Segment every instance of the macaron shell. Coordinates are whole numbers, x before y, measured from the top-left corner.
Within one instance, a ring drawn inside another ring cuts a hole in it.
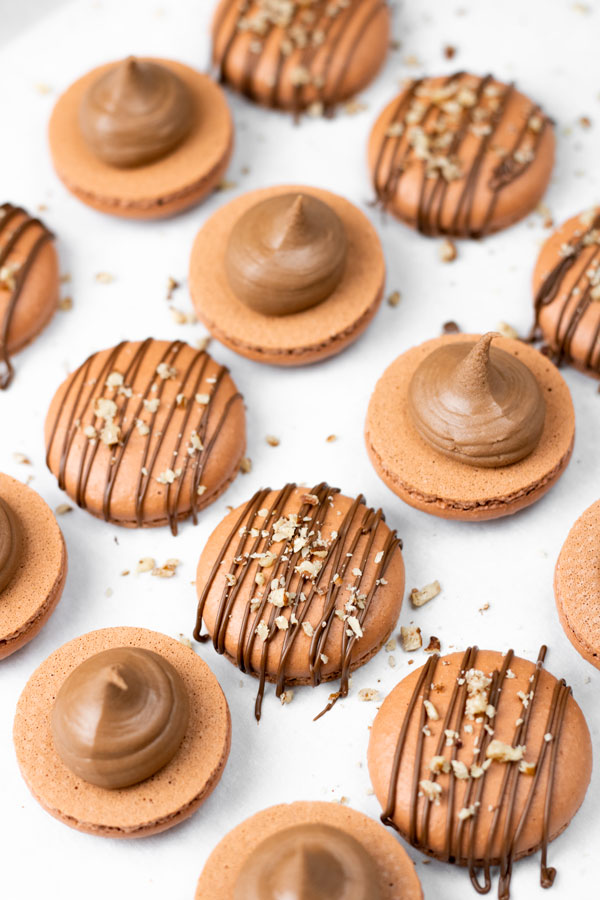
[[[310,363],[333,355],[352,343],[366,328],[378,309],[383,293],[385,281],[385,263],[379,237],[370,222],[359,209],[342,197],[318,188],[294,185],[285,185],[250,192],[239,197],[219,209],[202,228],[195,239],[190,262],[189,282],[193,303],[198,316],[217,339],[241,355],[270,364],[288,366]],[[225,252],[231,230],[241,215],[254,205],[270,197],[293,192],[309,194],[328,204],[340,217],[347,232],[348,248],[346,268],[341,282],[333,294],[315,307],[285,316],[264,316],[239,301],[229,286],[225,266]]]
[[[600,501],[596,501],[582,515],[572,527],[558,557],[554,579],[555,598],[560,621],[566,635],[584,659],[600,670]]]
[[[402,553],[396,548],[385,572],[385,583],[378,586],[362,627],[363,635],[353,646],[351,670],[361,666],[374,656],[388,639],[399,617],[404,593],[405,576]],[[258,565],[252,561],[247,576],[247,585],[237,596],[228,616],[224,645],[225,655],[237,665],[244,634],[248,631],[244,624],[248,601],[261,592],[254,582],[254,570],[259,571]],[[199,559],[196,582],[199,595],[210,580],[211,571],[223,547],[227,543],[246,504],[228,513],[209,538]],[[304,685],[313,683],[309,657],[311,638],[300,630],[285,657],[285,684],[290,685]],[[214,635],[219,608],[223,594],[225,573],[230,571],[238,541],[236,531],[235,538],[225,555],[224,562],[210,588],[204,608],[204,625],[210,636]],[[324,681],[339,678],[342,667],[342,640],[347,624],[334,615],[323,650],[328,660],[318,667]],[[376,531],[372,552],[362,572],[360,592],[366,593],[374,582],[377,566],[374,561],[377,553],[383,547],[391,529],[382,521]],[[276,681],[287,631],[278,631],[267,644],[266,665],[266,681]],[[324,540],[328,540],[332,530],[336,528],[354,502],[349,498],[336,493],[333,505],[320,530]],[[320,596],[315,593],[306,617],[316,632],[328,600],[327,592]],[[265,644],[255,638],[250,658],[252,675],[260,673]],[[283,517],[298,512],[301,504],[299,497],[307,489],[297,489],[277,513]],[[345,580],[349,583],[353,580],[349,573],[360,563],[365,544],[362,540],[356,549],[355,558],[349,561]],[[349,546],[361,523],[358,516],[344,543]],[[272,491],[264,500],[264,507],[269,508],[278,492]],[[327,584],[334,571],[330,562],[322,583]],[[268,618],[271,610],[269,605],[263,617]],[[306,582],[305,593],[310,590],[310,582]],[[287,615],[289,610],[281,609],[280,613]],[[267,568],[266,573],[267,581],[271,576]],[[255,527],[261,527],[259,518]],[[278,552],[280,544],[274,546]]]
[[[378,381],[368,407],[365,435],[368,453],[376,471],[389,488],[411,506],[444,518],[471,521],[491,519],[511,514],[533,503],[547,492],[564,471],[572,453],[575,429],[573,405],[568,387],[555,366],[534,348],[518,340],[496,338],[494,345],[520,358],[537,378],[546,400],[546,415],[543,433],[537,448],[526,458],[509,466],[492,469],[463,465],[434,451],[418,434],[411,421],[407,398],[411,378],[422,360],[438,347],[448,343],[478,340],[478,335],[455,334],[433,339],[409,350],[393,362]]]
[[[322,5],[317,20],[305,29],[309,35],[316,30],[324,32],[324,41],[317,47],[310,45],[305,49],[295,49],[285,57],[281,52],[282,42],[288,39],[285,28],[273,27],[262,43],[260,36],[249,30],[237,30],[240,13],[239,4],[230,0],[221,0],[215,11],[212,28],[214,65],[219,67],[224,81],[259,104],[295,111],[303,109],[316,102],[323,102],[328,109],[362,90],[376,75],[386,58],[389,45],[391,20],[389,5],[381,0],[353,0],[335,16],[329,16]],[[299,89],[294,77],[299,67],[308,69],[312,78],[323,79],[323,87],[308,84]],[[255,1],[243,17],[251,19],[259,6]],[[262,45],[260,52],[253,50],[259,40]]]
[[[600,261],[598,244],[594,243],[583,249],[575,262],[560,279],[557,291],[551,302],[538,306],[538,325],[544,339],[555,353],[564,354],[566,360],[579,370],[600,378],[600,303],[591,301],[581,315],[580,308],[583,293],[589,285],[588,273]],[[571,242],[575,242],[590,228],[581,220],[588,214],[580,214],[572,217],[555,230],[544,243],[537,260],[533,275],[533,296],[536,298],[546,279],[565,257],[561,250]],[[595,208],[596,215],[600,213],[600,208]]]
[[[55,608],[62,594],[67,574],[67,554],[64,539],[53,513],[42,498],[30,488],[5,474],[0,474],[0,497],[7,503],[18,519],[22,544],[22,560],[16,573],[0,595],[0,659],[7,657],[30,641],[41,629]]]
[[[208,76],[178,62],[161,59],[147,59],[167,67],[183,80],[189,90],[195,105],[195,122],[188,136],[170,154],[149,164],[134,168],[118,168],[107,164],[95,156],[87,146],[79,129],[78,116],[81,99],[89,85],[115,64],[110,63],[94,69],[72,84],[56,103],[49,124],[50,148],[55,169],[65,186],[83,202],[103,212],[129,218],[150,219],[166,217],[197,203],[216,187],[227,167],[233,146],[233,123],[223,92]]]
[[[566,828],[583,801],[591,777],[592,751],[590,734],[581,710],[573,697],[569,695],[560,737],[549,824],[549,837],[551,841]],[[385,700],[372,726],[368,752],[369,774],[381,807],[386,808],[394,755],[407,709],[420,674],[420,668],[402,680]],[[432,778],[429,762],[436,753],[439,737],[452,688],[460,671],[463,653],[453,653],[443,658],[434,671],[435,687],[429,695],[441,720],[426,722],[432,734],[424,737],[419,780]],[[493,723],[494,737],[509,744],[513,740],[516,720],[524,714],[524,707],[516,692],[528,693],[535,664],[514,656],[509,666],[516,678],[505,680]],[[443,787],[439,805],[431,804],[426,843],[418,848],[444,861],[450,778],[455,788],[454,808],[456,813],[465,805],[464,797],[472,780],[462,781],[450,775],[438,775],[437,781]],[[417,759],[416,750],[419,731],[419,715],[413,715],[409,724],[396,791],[396,802],[393,821],[404,838],[409,839],[413,771]],[[484,788],[478,813],[473,855],[478,862],[483,859],[507,764],[494,761],[485,776]],[[536,762],[544,742],[548,714],[556,681],[550,673],[542,669],[533,702],[527,735],[525,759]],[[533,853],[541,846],[548,767],[546,758],[524,826],[515,844],[515,859]],[[519,821],[532,785],[532,776],[519,774],[514,805],[513,823]],[[461,744],[455,758],[470,767],[474,759],[473,746],[480,726],[473,725],[473,733],[459,732]],[[486,674],[502,666],[503,654],[491,651],[478,651],[475,666]],[[505,815],[503,810],[489,856],[493,865],[498,865]],[[421,824],[425,800],[421,792],[417,805],[420,841],[422,837]],[[454,861],[466,866],[466,834],[463,838],[463,856]],[[449,758],[450,754],[447,747],[443,753]]]
[[[172,827],[192,815],[207,798],[219,781],[228,758],[231,738],[231,723],[227,702],[217,681],[208,666],[187,647],[172,638],[143,628],[106,628],[82,636],[60,647],[33,673],[19,699],[14,724],[13,735],[19,766],[29,789],[41,805],[56,818],[79,831],[106,837],[131,838],[151,835]],[[51,711],[56,694],[71,671],[90,656],[107,648],[133,646],[155,651],[166,658],[182,677],[190,695],[190,719],[187,733],[178,751],[166,766],[150,778],[128,788],[109,790],[85,782],[67,769],[55,751],[51,730]]]
[[[221,495],[236,475],[245,449],[245,415],[243,402],[230,375],[207,354],[202,354],[185,343],[150,340],[146,342],[124,342],[115,348],[98,352],[71,374],[58,389],[50,405],[45,426],[48,465],[71,498],[94,515],[125,526],[137,527],[136,497],[140,484],[146,484],[146,493],[139,509],[142,527],[158,526],[189,517],[194,505],[198,511]],[[94,414],[95,402],[100,395],[118,400],[119,395],[104,384],[112,372],[121,373],[134,394],[126,402],[126,420],[122,423],[122,433],[132,432],[122,446],[109,447],[99,439],[94,446],[75,422],[103,427]],[[204,410],[208,408],[203,450],[189,457],[186,450],[193,431],[198,429]],[[185,472],[170,485],[157,481],[168,469],[183,468]],[[175,377],[161,380],[156,368],[165,361],[176,369]],[[149,400],[160,398],[158,410],[153,415],[141,405],[141,394]],[[193,498],[197,464],[202,466],[201,482],[205,493]],[[149,435],[143,435],[132,421],[137,417],[153,428]],[[202,407],[194,400],[197,393],[214,395],[208,407]],[[184,407],[177,406],[177,397],[181,392],[187,399]],[[108,478],[114,478],[111,494],[107,495]],[[120,460],[118,467],[111,461],[116,455]],[[157,391],[148,390],[151,384],[157,384]]]
[[[477,136],[468,130],[456,154],[464,176],[450,181],[439,178],[444,187],[444,197],[438,221],[425,231],[429,234],[449,234],[459,237],[473,237],[498,231],[521,219],[535,208],[546,190],[554,166],[555,143],[553,128],[548,124],[541,135],[535,156],[523,173],[495,193],[490,186],[492,177],[501,160],[488,144],[488,135]],[[390,137],[387,132],[395,117],[405,95],[404,91],[388,104],[375,123],[368,143],[368,163],[378,196],[387,193],[386,188],[404,151],[406,136]],[[410,162],[394,187],[384,205],[392,214],[412,227],[418,226],[420,208],[423,202],[424,169],[421,160],[411,155]],[[493,134],[493,147],[512,148],[517,137],[536,108],[530,99],[514,89],[506,104],[504,114]],[[458,84],[476,88],[481,79],[468,73],[463,73]],[[424,78],[425,83],[435,89],[450,81],[448,77]],[[506,86],[492,78],[488,86],[504,90]],[[462,212],[456,224],[453,218],[462,204]],[[470,207],[469,224],[465,225],[465,210]],[[473,182],[467,175],[472,171],[478,172]],[[468,193],[467,203],[461,198]],[[433,208],[438,210],[439,198]],[[482,157],[480,148],[486,146]],[[425,178],[426,187],[431,182]]]
[[[423,893],[413,862],[398,841],[378,823],[353,809],[333,803],[317,802],[297,802],[271,807],[256,814],[243,822],[227,834],[215,848],[205,864],[196,889],[195,900],[233,900],[236,878],[251,853],[260,843],[279,831],[293,826],[307,824],[325,824],[342,830],[361,842],[372,856],[380,874],[379,888],[382,900],[422,900]]]

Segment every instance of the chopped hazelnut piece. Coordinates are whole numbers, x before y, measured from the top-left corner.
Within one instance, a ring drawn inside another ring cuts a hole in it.
[[[64,503],[58,505],[55,509],[55,513],[58,515],[62,515],[71,512],[73,508],[68,504]]]
[[[531,776],[535,774],[536,768],[536,763],[522,759],[519,763],[519,772],[526,775]]]
[[[442,791],[441,785],[430,780],[421,780],[419,783],[423,793],[428,800],[436,805],[440,805],[440,798]]]
[[[429,654],[434,653],[440,653],[441,647],[440,641],[437,637],[432,635],[429,642],[428,647],[424,648],[424,652]]]
[[[439,256],[442,262],[453,262],[457,257],[457,248],[453,241],[446,238],[442,242],[439,249]]]
[[[413,588],[410,593],[410,600],[413,607],[417,608],[423,606],[431,600],[438,596],[441,591],[441,587],[439,581],[436,580],[420,589]]]
[[[515,340],[519,339],[518,333],[514,327],[505,322],[501,321],[498,324],[496,329],[503,337]]]
[[[114,276],[107,272],[100,272],[95,275],[95,281],[102,284],[108,284],[114,281]]]
[[[422,640],[420,628],[412,626],[401,626],[401,635],[400,635],[402,647],[405,652],[411,652],[418,649],[422,646]]]
[[[180,560],[174,558],[166,559],[164,566],[154,567],[151,572],[152,576],[163,578],[170,578],[174,576],[177,568],[180,564]]]
[[[439,720],[439,713],[431,700],[425,698],[424,705],[428,719],[435,721]]]
[[[155,558],[146,557],[139,560],[136,569],[136,573],[143,573],[152,570],[155,566]]]
[[[313,627],[310,622],[306,621],[303,621],[301,626],[304,632],[308,637],[312,637],[314,633],[314,631]]]
[[[162,380],[166,380],[173,379],[177,373],[176,369],[165,362],[161,362],[156,368],[156,372]]]
[[[352,633],[358,639],[363,636],[363,631],[359,621],[355,616],[349,616],[347,620],[348,625],[350,630],[349,633],[351,637]]]
[[[13,455],[13,459],[19,464],[28,465],[32,464],[30,459],[23,453],[16,452]]]
[[[358,697],[359,701],[368,702],[380,699],[379,698],[379,693],[376,689],[370,688],[364,688],[358,691]]]
[[[500,762],[509,762],[522,760],[525,748],[521,744],[514,747],[497,739],[493,739],[486,749],[486,758]]]
[[[476,811],[476,806],[477,805],[473,804],[468,807],[464,807],[459,811],[458,816],[459,821],[463,821],[469,818],[474,816]]]
[[[280,696],[280,700],[283,705],[291,703],[292,699],[293,699],[294,693],[293,689],[288,689],[283,691]]]
[[[265,641],[269,635],[269,628],[267,624],[264,620],[261,620],[257,626],[255,632],[259,638],[263,641]]]
[[[454,758],[451,762],[453,773],[456,778],[460,780],[465,780],[469,778],[469,771],[466,765],[463,761],[455,760]]]
[[[248,457],[244,457],[240,462],[240,470],[243,474],[247,474],[251,472],[252,468],[252,462]]]
[[[271,435],[267,435],[265,439],[267,444],[270,446],[275,447],[279,446],[280,442],[279,438],[275,436]]]
[[[394,291],[388,296],[387,301],[388,305],[393,308],[399,305],[401,299],[401,295],[399,291]]]
[[[430,770],[434,773],[440,774],[445,773],[446,774],[450,772],[451,766],[450,761],[443,756],[439,755],[440,756],[433,756],[430,761],[429,766]]]

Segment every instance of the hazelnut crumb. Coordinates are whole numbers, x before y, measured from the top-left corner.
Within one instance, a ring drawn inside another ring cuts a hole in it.
[[[111,283],[115,280],[113,275],[107,272],[100,272],[95,274],[95,282],[102,284],[107,284]]]
[[[265,439],[267,444],[272,447],[276,447],[280,445],[280,439],[273,435],[268,434]]]
[[[421,629],[414,626],[401,626],[401,636],[400,634],[402,649],[406,652],[411,652],[420,648],[422,645]]]
[[[410,600],[413,607],[418,608],[426,604],[440,594],[441,588],[440,582],[436,580],[421,588],[422,589],[413,588],[410,593]]]
[[[396,290],[391,293],[387,298],[387,302],[389,306],[394,308],[398,306],[400,302],[401,298],[400,292]]]
[[[457,257],[457,248],[453,241],[446,238],[441,242],[439,249],[439,257],[441,261],[446,263],[454,261]]]
[[[284,705],[291,703],[293,699],[294,693],[293,689],[289,689],[282,692],[280,696],[280,700],[283,706]]]
[[[240,462],[240,470],[243,474],[247,474],[251,472],[252,468],[252,463],[249,457],[244,457]]]
[[[440,654],[441,649],[440,639],[432,635],[429,642],[428,646],[424,650],[424,652],[430,654],[436,653]]]
[[[73,307],[73,299],[69,295],[58,300],[57,308],[61,311],[70,311]]]
[[[331,443],[336,441],[337,440],[337,436],[335,434],[331,434],[326,437],[326,442]]]
[[[496,329],[503,337],[515,340],[519,340],[519,335],[515,328],[506,322],[500,321],[497,325]]]
[[[73,507],[66,503],[58,505],[55,509],[56,515],[63,515],[72,511]]]
[[[379,698],[379,693],[376,689],[370,688],[364,688],[358,691],[358,697],[359,701],[368,702],[380,699]]]
[[[19,464],[28,465],[32,464],[30,459],[23,453],[19,452],[15,452],[13,455],[13,459]]]
[[[155,566],[155,558],[146,557],[139,560],[136,569],[137,574],[151,571]]]
[[[461,330],[457,323],[453,321],[448,321],[443,324],[442,329],[442,334],[451,334],[460,333]]]
[[[181,561],[177,559],[168,559],[163,566],[157,567],[156,566],[152,569],[151,574],[156,577],[166,578],[170,578],[174,576],[177,568]]]

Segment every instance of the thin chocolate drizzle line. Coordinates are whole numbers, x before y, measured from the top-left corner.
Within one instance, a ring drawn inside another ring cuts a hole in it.
[[[306,105],[305,90],[309,86],[318,93],[315,102],[322,102],[325,115],[332,116],[336,101],[336,91],[343,82],[366,30],[379,13],[387,7],[387,0],[382,0],[370,9],[365,20],[344,57],[343,63],[333,83],[328,87],[330,73],[339,47],[358,13],[364,8],[361,3],[354,0],[345,8],[339,8],[336,16],[327,15],[329,0],[316,0],[311,6],[295,4],[293,18],[288,28],[301,25],[310,33],[318,30],[323,33],[323,41],[317,45],[309,41],[305,48],[295,47],[291,55],[301,51],[295,66],[310,71],[315,60],[326,48],[327,54],[320,77],[321,83],[318,88],[311,80],[310,85],[298,84],[293,86],[292,111],[296,120]],[[244,37],[248,42],[241,79],[238,89],[241,94],[255,101],[257,96],[254,80],[270,37],[280,27],[269,22],[264,33],[247,40],[247,31],[241,32],[238,27],[240,21],[253,5],[249,0],[232,0],[230,4],[225,4],[213,28],[213,60],[220,83],[227,82],[226,74],[229,57],[239,36]],[[267,104],[271,109],[278,106],[283,70],[289,58],[279,49],[274,78]],[[217,55],[216,46],[221,43],[222,34],[236,2],[238,6],[237,16],[232,19],[232,24],[223,41],[223,50]],[[310,25],[306,25],[303,17],[308,9],[317,17]],[[255,48],[255,42],[260,42],[260,49]]]
[[[488,233],[490,225],[500,192],[523,174],[534,160],[549,120],[537,106],[533,105],[507,156],[495,167],[487,184],[491,197],[481,225],[477,228],[472,222],[475,198],[483,164],[488,148],[502,121],[515,87],[511,84],[506,87],[490,118],[491,132],[480,136],[478,148],[465,177],[465,184],[452,215],[450,226],[446,229],[442,223],[448,183],[440,171],[434,178],[427,177],[427,161],[422,159],[422,179],[416,216],[416,229],[425,235],[450,234],[478,239]],[[415,159],[409,137],[410,124],[405,120],[416,90],[427,79],[421,79],[408,86],[402,94],[388,126],[395,124],[403,125],[402,133],[397,136],[384,135],[374,169],[373,180],[378,204],[385,210],[392,202],[408,161]],[[532,160],[516,164],[513,157],[528,132],[529,119],[539,113],[542,119],[541,128],[533,135]],[[448,153],[449,158],[459,154],[465,139],[470,133],[472,108],[467,108],[461,113]],[[436,122],[443,110],[430,100],[417,126],[423,128],[434,111]],[[387,144],[391,139],[395,144],[386,179],[381,178]],[[488,73],[473,88],[477,97],[477,109],[485,89],[493,79]],[[466,76],[466,72],[457,72],[441,81],[444,87]],[[460,226],[461,213],[464,221]],[[433,202],[439,198],[437,205]]]
[[[533,342],[540,334],[540,316],[543,308],[551,304],[558,296],[564,279],[568,273],[579,261],[583,254],[583,264],[566,298],[557,321],[552,341],[554,362],[558,365],[566,361],[572,361],[571,348],[572,342],[579,324],[592,302],[591,289],[586,273],[589,268],[597,259],[600,249],[596,245],[588,259],[585,251],[595,246],[585,243],[586,236],[595,230],[600,229],[600,214],[597,214],[591,224],[584,233],[576,236],[576,240],[568,242],[573,251],[567,256],[562,257],[541,284],[534,299],[534,323],[529,336]],[[600,354],[594,365],[593,358],[600,335],[600,322],[588,349],[584,365],[592,371],[600,372]],[[581,295],[577,303],[571,304],[577,289]],[[585,290],[581,287],[585,281]],[[571,312],[566,313],[571,306]]]
[[[30,271],[43,246],[55,237],[39,218],[33,218],[22,207],[16,207],[9,203],[3,203],[0,207],[0,239],[10,222],[20,215],[25,217],[8,236],[8,240],[0,246],[0,269],[8,262],[10,254],[18,245],[19,240],[31,227],[39,227],[41,232],[14,274],[14,285],[5,311],[0,322],[0,391],[8,388],[14,377],[14,369],[8,353],[8,336],[17,306]]]
[[[487,768],[478,779],[470,779],[465,788],[463,806],[475,806],[475,813],[466,820],[459,820],[454,835],[454,825],[457,819],[455,804],[455,778],[449,773],[444,860],[467,865],[473,886],[479,894],[487,894],[492,887],[491,873],[494,845],[499,825],[503,821],[500,851],[498,893],[499,900],[509,900],[511,875],[517,845],[526,822],[543,772],[545,760],[549,758],[544,800],[544,813],[541,838],[541,885],[547,889],[554,881],[556,870],[547,866],[547,850],[550,837],[550,820],[560,738],[571,688],[562,680],[555,684],[537,760],[536,766],[518,822],[513,822],[520,772],[515,762],[506,763],[482,860],[475,859],[475,844],[481,800],[485,790]],[[435,654],[423,666],[415,685],[403,719],[396,745],[385,807],[380,820],[400,832],[394,821],[398,780],[409,728],[415,713],[419,716],[414,765],[412,774],[408,840],[414,847],[428,853],[428,830],[432,800],[424,796],[420,836],[417,824],[419,796],[419,784],[423,767],[424,727],[427,721],[425,701],[429,699],[437,658]],[[466,672],[476,664],[477,647],[470,647],[463,656],[437,744],[435,756],[443,753],[445,733],[458,709],[453,731],[459,734],[465,714],[467,686],[464,680],[459,689],[459,679],[464,679]],[[538,690],[540,676],[548,647],[542,645],[534,671],[529,681],[531,696],[513,735],[512,747],[525,744]],[[510,649],[505,655],[500,670],[493,671],[488,692],[488,704],[498,710],[508,671],[515,654]],[[484,761],[491,738],[485,727],[491,721],[486,713],[474,744],[477,758]],[[452,743],[451,760],[456,759],[460,738]],[[468,828],[468,850],[465,858],[462,848],[464,836]],[[438,772],[429,776],[435,783]],[[546,733],[553,737],[550,743],[545,738]],[[483,872],[483,884],[479,879],[479,872]]]
[[[274,623],[283,610],[268,602],[270,587],[265,583],[261,600],[253,611],[251,603],[256,586],[248,583],[254,554],[270,554],[275,558],[272,566],[262,569],[267,582],[277,581],[290,596],[288,626],[284,634],[274,679],[276,696],[281,696],[286,687],[286,664],[293,646],[318,597],[323,598],[323,609],[312,636],[308,651],[308,668],[313,686],[321,683],[321,655],[325,649],[336,612],[336,601],[344,584],[344,577],[350,562],[360,569],[360,575],[354,575],[352,603],[360,589],[366,564],[372,552],[379,525],[385,521],[382,511],[366,508],[364,496],[358,495],[328,541],[320,571],[312,578],[295,570],[302,557],[302,548],[294,552],[290,539],[273,542],[274,526],[297,486],[291,482],[274,494],[269,506],[264,506],[271,489],[260,489],[242,509],[211,568],[199,598],[194,634],[196,640],[206,639],[201,633],[205,604],[219,574],[226,580],[218,603],[212,636],[213,646],[218,653],[225,654],[225,642],[234,607],[246,597],[237,643],[236,664],[241,671],[257,674],[259,683],[255,706],[256,720],[260,719],[266,682],[269,646],[278,633]],[[302,501],[296,514],[299,528],[306,527],[309,537],[320,533],[338,490],[322,482],[306,492],[318,498],[316,504]],[[396,549],[402,546],[394,531],[386,536],[370,589],[355,613],[360,625],[364,624],[379,586]],[[348,637],[345,626],[342,631],[340,688],[317,718],[332,708],[338,697],[347,695],[356,636]],[[257,635],[257,626],[264,620],[269,630],[262,644],[260,662],[255,672],[252,661]],[[254,538],[250,533],[262,509],[267,512]],[[231,550],[233,554],[228,573],[223,570],[222,563]],[[363,538],[366,538],[359,562],[353,559]],[[353,536],[348,538],[361,512],[362,519]],[[322,587],[327,571],[328,587]],[[340,576],[334,584],[333,574]]]
[[[116,369],[122,351],[128,342],[122,342],[110,351],[96,376],[89,379],[97,353],[90,356],[70,380],[61,405],[50,430],[46,459],[48,465],[60,422],[66,410],[67,420],[59,461],[58,484],[65,490],[67,465],[75,439],[81,429],[88,425],[100,431],[103,423],[96,413],[97,399],[121,400],[113,421],[121,431],[120,442],[109,450],[102,504],[102,516],[107,521],[112,521],[111,505],[115,483],[138,419],[145,410],[144,402],[151,396],[161,401],[166,387],[166,380],[158,377],[154,367],[145,386],[129,396],[106,384],[109,374]],[[203,446],[193,457],[186,453],[174,500],[171,483],[165,486],[165,514],[173,534],[177,534],[179,501],[185,477],[191,467],[191,489],[190,502],[193,521],[197,522],[197,491],[206,462],[235,402],[243,400],[237,391],[227,401],[209,441],[206,440],[213,403],[228,371],[224,366],[215,371],[209,402],[202,407],[196,430]],[[135,491],[135,519],[139,528],[143,523],[144,503],[154,470],[177,406],[176,399],[170,405],[160,432],[155,431],[158,409],[151,413]],[[191,414],[196,393],[206,372],[210,357],[202,351],[196,351],[178,381],[188,402],[182,423],[175,436],[173,459],[180,453]],[[98,437],[94,442],[87,440],[79,452],[78,471],[74,500],[81,507],[86,509],[88,482],[101,443]],[[122,374],[124,386],[134,385],[154,340],[149,338],[139,344]],[[164,349],[159,362],[173,367],[187,344],[174,340]],[[191,380],[194,392],[188,398],[186,390]],[[131,417],[127,429],[124,424],[131,411]],[[190,378],[197,367],[195,379]],[[153,436],[156,440],[152,449]]]

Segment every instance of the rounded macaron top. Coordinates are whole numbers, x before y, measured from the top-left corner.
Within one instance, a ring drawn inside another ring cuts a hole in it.
[[[266,681],[275,682],[278,697],[289,684],[313,684],[340,677],[340,689],[331,697],[328,709],[338,697],[347,695],[349,673],[377,652],[390,635],[400,613],[404,587],[404,570],[400,540],[385,522],[382,511],[367,507],[362,494],[353,500],[323,482],[310,489],[289,484],[279,490],[261,489],[246,503],[229,513],[209,538],[200,557],[197,574],[199,602],[195,633],[199,640],[203,622],[216,650],[235,662],[241,670],[260,677],[256,714],[259,718]]]
[[[557,561],[554,580],[555,596],[560,620],[565,632],[580,654],[594,666],[600,669],[600,501],[595,501],[577,520],[569,532]]]
[[[176,534],[178,521],[196,513],[219,496],[235,476],[245,449],[245,414],[242,398],[227,370],[206,353],[179,341],[168,342],[149,338],[144,341],[123,342],[112,348],[93,354],[62,383],[51,402],[45,425],[47,463],[60,485],[77,504],[109,522],[134,527],[168,524]]]
[[[369,140],[368,159],[377,198],[381,205],[407,224],[428,235],[448,234],[453,236],[478,238],[507,227],[535,209],[547,186],[553,169],[555,140],[552,123],[537,104],[515,89],[488,75],[481,77],[459,71],[451,76],[422,78],[408,82],[400,94],[383,111],[374,126]]]
[[[310,3],[293,1],[275,5],[267,0],[220,0],[215,12],[212,25],[213,61],[221,80],[257,103],[298,113],[310,107],[312,113],[330,114],[336,105],[360,91],[374,78],[387,56],[390,32],[390,8],[386,0],[316,0]]]
[[[598,377],[600,373],[600,267],[600,206],[572,217],[555,230],[544,243],[537,260],[533,277],[533,289],[536,327],[557,362],[568,362],[585,372]]]
[[[504,654],[473,648],[443,657],[432,656],[424,666],[403,679],[385,700],[372,726],[368,753],[369,773],[382,810],[382,820],[397,829],[413,846],[441,860],[468,866],[473,880],[489,884],[491,866],[501,865],[501,889],[508,895],[512,861],[542,848],[542,884],[549,887],[556,873],[546,862],[547,844],[564,830],[582,803],[591,777],[592,749],[587,723],[569,688],[543,668],[546,648],[542,647],[536,664],[515,656],[511,650]]]

